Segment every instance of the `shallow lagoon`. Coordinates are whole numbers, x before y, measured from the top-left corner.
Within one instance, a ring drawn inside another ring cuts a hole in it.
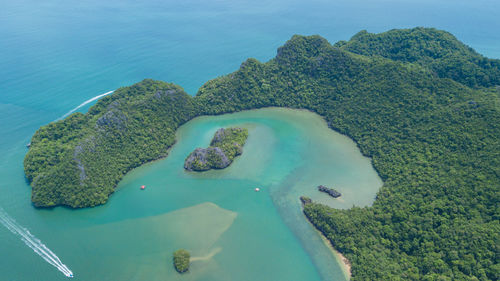
[[[120,277],[131,280],[157,273],[157,279],[170,280],[171,275],[161,271],[168,247],[178,247],[151,243],[151,247],[142,249],[138,246],[156,232],[151,229],[137,229],[137,234],[126,235],[127,222],[138,223],[141,219],[166,218],[170,211],[185,210],[212,198],[226,210],[236,214],[235,221],[221,237],[227,247],[213,257],[212,263],[193,263],[193,271],[183,279],[195,279],[195,267],[207,267],[214,274],[223,274],[213,268],[213,262],[221,263],[232,259],[228,247],[238,243],[237,234],[247,226],[247,238],[251,239],[250,231],[265,231],[260,211],[264,203],[249,204],[250,200],[265,199],[277,206],[263,209],[265,221],[279,220],[281,232],[287,234],[279,242],[285,255],[298,248],[301,254],[312,253],[313,266],[302,257],[304,272],[320,266],[323,276],[338,274],[339,269],[330,262],[330,253],[303,219],[296,201],[299,194],[307,193],[337,207],[369,204],[373,199],[376,184],[361,180],[359,187],[351,177],[373,171],[367,168],[350,169],[358,160],[345,160],[350,157],[361,157],[355,148],[342,150],[341,142],[354,147],[348,139],[326,130],[319,131],[317,141],[327,142],[332,150],[337,150],[338,163],[319,154],[309,156],[318,163],[326,162],[331,175],[313,165],[293,165],[298,169],[291,173],[291,167],[274,167],[276,182],[254,198],[246,189],[262,182],[237,180],[230,185],[229,170],[219,175],[202,175],[210,179],[196,188],[173,181],[173,170],[162,176],[161,167],[181,167],[173,160],[159,161],[134,171],[121,183],[120,188],[107,205],[92,209],[73,211],[65,209],[39,210],[33,208],[29,199],[31,190],[24,178],[22,161],[26,151],[25,145],[39,126],[49,123],[90,98],[118,87],[134,83],[148,77],[178,83],[192,94],[207,80],[233,71],[249,56],[265,61],[275,56],[276,49],[294,34],[320,34],[332,43],[348,39],[361,29],[378,33],[393,28],[424,26],[448,30],[479,52],[491,57],[500,57],[499,8],[500,2],[492,0],[468,1],[369,1],[180,1],[79,1],[3,1],[0,13],[0,33],[3,39],[0,49],[0,86],[0,156],[0,207],[39,238],[75,272],[77,280],[116,280]],[[44,261],[6,228],[0,226],[0,280],[67,280],[62,274]],[[255,152],[245,155],[230,168],[245,171],[247,179],[260,174],[258,169],[243,170],[245,157],[265,163],[270,155]],[[313,182],[332,184],[342,190],[344,203],[312,190]],[[155,172],[165,185],[155,188],[157,181],[141,175]],[[137,185],[147,181],[148,190],[140,194]],[[262,183],[271,182],[273,176],[270,172]],[[250,217],[260,224],[252,230]],[[258,234],[254,240],[260,245],[265,245]],[[328,268],[318,261],[323,254]],[[259,141],[271,145],[275,138]],[[218,182],[209,177],[222,177],[225,181]],[[158,234],[170,228],[158,226]],[[290,136],[288,149],[295,149]],[[98,233],[108,235],[106,239],[98,237]],[[208,132],[203,144],[212,136]],[[252,212],[243,213],[243,206]],[[140,267],[145,273],[133,271]]]
[[[345,274],[336,258],[301,213],[299,197],[305,195],[337,208],[347,208],[353,205],[362,206],[370,204],[382,183],[368,159],[362,156],[355,144],[348,138],[328,129],[321,117],[308,111],[273,108],[269,108],[219,116],[200,117],[184,125],[178,130],[176,142],[167,158],[143,166],[129,173],[120,184],[117,191],[106,205],[91,209],[73,210],[62,208],[36,211],[41,220],[53,229],[51,237],[43,239],[74,272],[76,280],[325,280],[346,280]],[[250,134],[242,156],[238,157],[229,168],[200,173],[183,170],[183,160],[194,148],[207,146],[216,129],[230,126],[248,127]],[[188,274],[178,275],[171,264],[171,253],[178,248],[187,248],[195,258]],[[340,199],[334,199],[316,190],[318,184],[334,187],[344,195]],[[62,274],[46,264],[39,274],[63,278]],[[146,190],[140,191],[140,185],[146,185]],[[261,187],[261,192],[255,192],[254,187]]]

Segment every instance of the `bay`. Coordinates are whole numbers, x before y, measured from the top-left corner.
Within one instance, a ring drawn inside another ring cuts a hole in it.
[[[22,162],[26,151],[25,145],[39,126],[49,123],[90,98],[146,78],[153,78],[177,83],[193,95],[205,81],[234,71],[249,56],[265,62],[275,56],[276,49],[294,34],[320,34],[331,42],[346,40],[363,28],[373,32],[418,26],[434,27],[452,32],[461,40],[483,54],[495,58],[500,58],[500,22],[496,11],[500,10],[500,3],[494,0],[468,1],[363,0],[349,1],[297,1],[198,1],[66,1],[0,0],[0,179],[0,206],[21,225],[26,227],[61,258],[83,280],[115,280],[120,271],[128,272],[128,280],[140,280],[144,275],[133,276],[133,271],[124,271],[124,264],[134,266],[142,261],[166,259],[169,248],[163,248],[164,253],[138,259],[132,255],[125,257],[118,245],[101,264],[91,260],[102,255],[111,239],[98,241],[90,233],[110,233],[108,225],[119,226],[121,221],[132,220],[145,225],[172,220],[171,211],[198,210],[196,206],[212,206],[209,211],[219,214],[237,214],[231,225],[222,235],[218,245],[199,253],[200,257],[210,256],[214,249],[223,249],[212,257],[219,263],[231,264],[231,248],[239,243],[230,237],[237,237],[253,218],[257,221],[263,213],[272,210],[273,227],[286,238],[271,240],[277,245],[290,248],[290,261],[305,266],[298,273],[327,280],[339,272],[337,266],[333,273],[324,268],[331,265],[328,250],[306,224],[294,224],[301,215],[296,201],[298,195],[320,196],[314,199],[341,208],[371,204],[376,188],[365,196],[357,197],[347,180],[331,181],[335,186],[344,187],[344,202],[319,195],[311,187],[320,182],[331,184],[319,167],[333,165],[329,170],[342,169],[314,154],[314,147],[308,147],[308,133],[290,130],[279,131],[255,121],[255,135],[271,135],[263,146],[271,147],[287,138],[289,151],[278,150],[245,155],[223,175],[210,172],[205,176],[190,178],[202,185],[217,187],[220,179],[232,181],[237,188],[208,192],[206,200],[185,193],[173,188],[164,196],[184,196],[167,207],[152,209],[144,207],[150,203],[130,201],[126,194],[134,197],[137,182],[147,182],[150,173],[175,160],[153,163],[130,174],[107,205],[92,209],[75,211],[62,208],[47,210],[34,209],[30,202],[30,188],[24,178]],[[61,273],[49,265],[6,228],[0,226],[0,280],[55,280],[65,278]],[[245,190],[256,185],[267,186],[262,193],[249,195],[267,198],[261,213],[237,208],[220,197],[232,195],[244,198]],[[323,139],[325,150],[335,150],[338,142],[350,142],[330,136]],[[157,191],[148,189],[145,195],[153,206],[160,206],[165,198],[151,196]],[[373,170],[367,168],[344,173],[357,177]],[[206,141],[214,128],[209,126],[197,137]],[[318,141],[331,132],[323,127],[322,133],[310,134]],[[301,158],[309,150],[309,165],[303,164]],[[283,166],[274,162],[280,159],[293,164]],[[204,272],[222,272],[211,265]],[[288,115],[288,123],[300,122]],[[328,264],[321,264],[321,257],[327,257]],[[151,268],[143,267],[145,272],[154,271],[152,262]],[[256,242],[264,239],[254,233]],[[122,258],[113,263],[114,255]],[[263,257],[261,265],[270,261]],[[338,158],[346,157],[339,151]],[[90,104],[80,109],[85,111]]]
[[[115,193],[106,205],[94,208],[77,210],[62,208],[36,210],[32,208],[26,209],[48,232],[43,241],[61,257],[79,280],[339,280],[345,280],[346,276],[330,249],[325,246],[319,235],[302,215],[299,197],[305,195],[337,208],[368,205],[373,201],[376,192],[382,183],[368,159],[362,156],[354,143],[348,138],[329,129],[321,117],[308,111],[277,108],[269,108],[219,116],[200,117],[182,126],[177,133],[178,141],[166,158],[143,166],[129,173],[119,185]],[[218,127],[248,127],[250,135],[242,153],[229,168],[200,173],[184,171],[183,164],[185,158],[195,147],[206,147]],[[179,248],[187,248],[195,258],[189,273],[181,276],[171,267],[171,253]],[[24,273],[28,279],[46,275],[48,279],[65,277],[49,266],[41,264],[39,268]],[[344,194],[340,199],[334,199],[316,190],[318,184],[332,186]],[[9,271],[2,274],[13,279],[18,272]],[[12,253],[20,249],[12,247]],[[258,186],[261,192],[253,191]],[[146,190],[139,189],[145,184]]]

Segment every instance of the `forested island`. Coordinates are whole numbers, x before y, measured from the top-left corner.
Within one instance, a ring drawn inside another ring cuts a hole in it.
[[[208,148],[197,148],[186,158],[184,166],[185,169],[191,171],[204,171],[212,169],[222,169],[228,167],[233,162],[234,158],[242,154],[244,145],[248,136],[248,130],[244,128],[228,128],[226,129],[222,128],[217,130]]]
[[[179,249],[173,253],[173,260],[174,268],[175,268],[177,272],[182,273],[187,272],[189,269],[190,258],[190,254],[187,250],[181,249]]]
[[[148,79],[129,87],[120,88],[111,95],[103,98],[85,114],[75,113],[64,119],[41,127],[34,135],[24,163],[26,177],[31,184],[33,204],[38,207],[64,205],[76,208],[94,206],[105,203],[122,177],[130,170],[152,160],[167,156],[168,150],[175,142],[175,131],[181,125],[197,116],[221,114],[271,106],[308,109],[324,117],[331,128],[354,139],[364,155],[372,158],[373,165],[384,182],[372,207],[337,210],[305,199],[304,212],[308,218],[352,264],[352,280],[498,280],[500,275],[498,256],[500,201],[500,60],[485,58],[447,32],[429,28],[413,28],[374,34],[363,31],[349,39],[332,45],[320,36],[294,36],[279,49],[276,58],[264,63],[248,58],[236,72],[208,81],[193,98],[176,85]]]

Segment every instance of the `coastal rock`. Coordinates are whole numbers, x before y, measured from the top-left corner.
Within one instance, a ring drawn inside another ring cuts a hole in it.
[[[154,95],[155,98],[159,98],[166,97],[177,92],[175,91],[177,90],[171,89],[167,90],[163,90],[163,91],[158,90]]]
[[[221,169],[226,168],[231,162],[220,147],[209,147],[207,148],[197,148],[189,155],[185,161],[184,168],[188,170],[195,171],[203,171],[208,170],[212,168]]]
[[[117,129],[121,131],[125,128],[125,122],[127,121],[127,117],[124,115],[122,111],[114,109],[112,109],[108,111],[96,121],[96,125],[98,129],[112,128]]]
[[[83,182],[87,179],[87,175],[81,158],[81,154],[84,153],[93,153],[95,148],[96,143],[95,142],[95,137],[89,137],[83,141],[78,144],[75,148],[73,154],[73,159],[76,163],[76,167],[79,171],[79,175],[80,185],[83,186]]]
[[[80,171],[79,177],[80,181],[80,185],[83,185],[83,182],[87,177],[84,166],[82,163],[81,159],[77,156],[83,152],[83,149],[81,145],[79,145],[75,147],[73,155],[73,160],[75,161],[77,169]]]
[[[321,185],[319,185],[318,188],[319,191],[322,192],[326,193],[335,198],[337,198],[341,196],[341,193],[335,190],[336,189],[329,188],[325,186]]]
[[[214,146],[218,144],[219,143],[221,143],[226,136],[226,129],[222,128],[221,128],[219,129],[218,129],[214,135],[214,136],[210,144],[212,146]]]
[[[186,159],[184,165],[184,169],[191,171],[205,171],[211,169],[222,169],[228,167],[232,162],[235,157],[242,154],[242,148],[248,135],[248,131],[246,129],[236,128],[231,128],[227,129],[221,128],[215,133],[208,148],[196,148]]]
[[[309,197],[303,196],[302,197],[301,195],[300,200],[303,206],[307,205],[312,203],[312,201]]]

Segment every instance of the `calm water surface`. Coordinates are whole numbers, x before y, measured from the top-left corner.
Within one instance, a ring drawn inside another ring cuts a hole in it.
[[[149,78],[175,82],[192,94],[207,80],[234,71],[248,56],[264,61],[274,57],[277,48],[294,34],[320,34],[331,42],[346,40],[363,28],[373,32],[417,26],[431,26],[450,31],[467,44],[489,57],[500,58],[500,2],[495,0],[469,1],[392,0],[290,1],[201,1],[197,0],[177,1],[68,1],[0,0],[0,207],[20,224],[26,227],[52,250],[72,269],[79,280],[176,280],[168,263],[168,254],[177,247],[188,247],[197,258],[190,273],[182,278],[192,280],[255,280],[342,280],[343,275],[328,251],[301,216],[297,199],[299,195],[308,195],[319,201],[341,208],[370,204],[379,185],[367,159],[363,159],[350,141],[325,129],[319,117],[301,112],[264,111],[195,120],[179,131],[179,142],[166,160],[147,165],[129,174],[108,204],[97,208],[73,211],[68,209],[36,210],[30,204],[30,189],[24,178],[22,163],[26,150],[25,145],[38,127],[56,119],[83,102],[99,94]],[[186,153],[197,146],[205,146],[216,128],[234,124],[246,126],[252,131],[244,155],[227,170],[197,174],[184,173],[181,163]],[[62,280],[65,276],[38,256],[8,229],[0,225],[0,280]],[[319,183],[337,186],[344,195],[342,200],[333,200],[315,192],[313,187]],[[148,190],[141,193],[136,189],[138,184],[148,184]],[[259,194],[251,191],[256,185],[264,188]]]
[[[43,239],[73,271],[79,280],[319,280],[345,280],[345,276],[332,252],[325,246],[319,236],[306,221],[301,212],[299,196],[304,195],[338,208],[350,207],[354,204],[361,206],[370,204],[382,183],[372,167],[369,159],[362,156],[354,143],[348,138],[328,129],[321,117],[308,111],[270,108],[213,117],[200,117],[182,126],[177,135],[178,141],[167,158],[141,167],[128,174],[120,184],[117,191],[106,205],[92,209],[74,210],[59,208],[48,210],[37,210],[27,208],[48,233]],[[249,129],[249,137],[242,156],[226,169],[200,173],[186,172],[183,168],[184,159],[195,147],[206,147],[217,129],[231,126],[241,126]],[[172,252],[179,248],[189,249],[194,258],[190,272],[180,277],[170,264]],[[60,279],[65,277],[40,259],[24,274],[27,280],[41,276]],[[14,239],[4,256],[27,255],[31,258],[36,256]],[[343,194],[342,199],[334,199],[316,190],[318,184],[334,186]],[[16,277],[17,272],[9,271],[3,275],[11,279]],[[140,185],[147,185],[146,191],[139,190]],[[258,186],[261,192],[253,191]]]

